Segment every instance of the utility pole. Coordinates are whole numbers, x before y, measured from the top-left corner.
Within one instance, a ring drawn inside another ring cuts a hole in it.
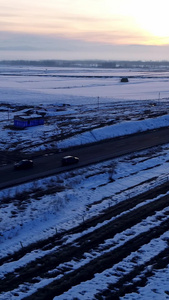
[[[99,104],[100,106],[99,99],[99,95],[98,98],[98,111],[99,109]]]

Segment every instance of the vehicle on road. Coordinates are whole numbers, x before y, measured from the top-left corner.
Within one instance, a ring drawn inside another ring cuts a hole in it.
[[[79,158],[74,156],[66,156],[62,158],[62,166],[65,166],[75,164],[79,162]]]
[[[14,165],[14,169],[17,170],[22,170],[29,169],[33,167],[33,160],[28,159],[24,159],[20,161],[15,163]]]

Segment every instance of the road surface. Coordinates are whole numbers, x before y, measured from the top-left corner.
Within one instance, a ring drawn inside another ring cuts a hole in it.
[[[169,143],[169,128],[162,128],[164,129],[155,130],[114,139],[103,142],[93,145],[81,147],[77,149],[70,151],[65,151],[62,153],[58,153],[39,157],[34,160],[34,168],[29,170],[15,171],[12,165],[6,166],[0,168],[0,189],[12,186],[13,185],[22,183],[47,176],[59,173],[63,171],[71,169],[77,167],[77,165],[70,166],[66,167],[61,167],[61,158],[66,155],[73,155],[78,156],[80,160],[78,166],[78,167],[82,167],[91,164],[96,163],[130,153],[141,150],[158,145]]]

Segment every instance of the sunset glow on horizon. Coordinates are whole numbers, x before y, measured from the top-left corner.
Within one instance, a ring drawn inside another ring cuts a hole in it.
[[[0,0],[1,8],[0,15],[0,59],[4,59],[3,54],[5,50],[11,53],[11,59],[14,55],[13,51],[15,48],[15,55],[19,51],[23,51],[32,57],[33,51],[40,49],[45,53],[55,52],[56,58],[66,58],[66,52],[69,59],[71,58],[71,52],[75,51],[78,40],[80,50],[81,48],[82,59],[88,58],[90,53],[93,59],[92,48],[93,52],[97,48],[96,58],[103,58],[103,49],[105,45],[105,53],[109,53],[108,59],[116,59],[115,54],[117,47],[123,47],[125,53],[126,49],[125,46],[141,46],[138,56],[142,53],[146,54],[146,47],[143,52],[143,46],[159,46],[157,53],[164,45],[164,49],[167,54],[166,47],[169,47],[169,22],[167,16],[169,4],[166,0],[162,0],[158,3],[150,0],[148,1],[143,0],[139,3],[134,0],[130,0],[126,1],[122,0],[85,0],[53,0],[45,1],[11,0],[7,2],[4,0]],[[79,48],[78,48],[78,54],[80,58]],[[119,59],[119,52],[116,58]],[[125,59],[129,59],[128,54]],[[99,44],[101,49],[99,51]]]

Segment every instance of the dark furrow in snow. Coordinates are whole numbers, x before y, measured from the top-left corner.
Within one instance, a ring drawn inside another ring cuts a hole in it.
[[[21,284],[36,282],[38,277],[45,278],[51,278],[49,271],[56,269],[59,265],[72,260],[81,260],[86,252],[96,251],[99,245],[104,243],[105,240],[113,238],[117,234],[137,224],[147,217],[154,214],[155,212],[163,209],[168,206],[168,196],[164,196],[159,199],[145,205],[127,213],[97,229],[93,232],[79,238],[74,241],[70,244],[65,245],[56,251],[36,260],[17,270],[13,273],[6,274],[6,277],[0,281],[0,292],[7,291],[16,288]],[[95,258],[90,262],[81,267],[75,271],[71,271],[71,265],[65,270],[61,269],[61,272],[56,272],[55,276],[58,276],[62,274],[63,278],[56,280],[48,288],[53,290],[56,283],[60,287],[57,293],[63,292],[63,289],[69,289],[74,282],[77,284],[81,282],[80,280],[88,280],[88,272],[93,277],[96,271],[101,272],[115,263],[119,262],[122,259],[152,239],[159,236],[169,229],[169,224],[168,220],[161,223],[161,226],[156,226],[152,229],[137,236],[132,238],[123,245],[118,247],[103,254],[101,254],[99,258]],[[34,279],[32,279],[32,274],[34,274]],[[54,275],[52,271],[52,279]],[[66,274],[63,276],[63,271]],[[113,262],[111,258],[111,257],[113,257]]]
[[[144,201],[152,199],[157,196],[161,194],[165,194],[168,190],[168,183],[165,183],[160,186],[158,186],[154,189],[147,191],[142,194],[132,197],[113,206],[108,208],[95,217],[86,220],[81,224],[62,233],[57,233],[48,239],[39,241],[26,247],[21,247],[20,250],[7,256],[0,259],[0,266],[6,263],[18,260],[25,256],[28,253],[30,253],[36,250],[41,249],[44,251],[51,250],[55,247],[59,246],[63,244],[63,238],[66,239],[71,235],[80,233],[81,234],[89,229],[93,228],[93,232],[98,224],[102,227],[101,223],[109,220],[114,217],[116,217],[124,212],[126,212],[132,209],[142,202],[144,206]]]
[[[119,248],[103,254],[98,258],[97,258],[85,265],[80,268],[69,273],[64,274],[62,278],[57,280],[53,280],[53,282],[43,288],[39,289],[37,292],[30,296],[23,298],[29,300],[46,300],[47,298],[52,299],[56,296],[60,295],[67,291],[74,286],[79,284],[83,282],[91,280],[95,275],[95,273],[101,273],[105,270],[110,268],[114,265],[118,263],[132,253],[130,252],[138,251],[141,246],[148,243],[153,239],[157,238],[165,232],[169,230],[169,223],[167,219],[159,226],[148,232],[142,234],[132,239]],[[138,275],[140,271],[138,267]],[[155,256],[154,260],[158,259]],[[152,260],[153,258],[153,252],[152,254]],[[136,270],[135,275],[136,277]]]

